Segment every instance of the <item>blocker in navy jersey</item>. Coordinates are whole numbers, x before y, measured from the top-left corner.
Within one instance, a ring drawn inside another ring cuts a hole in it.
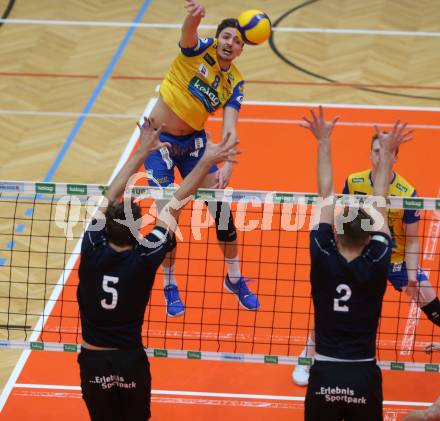
[[[165,229],[161,227],[156,227],[144,238],[151,244],[155,244],[154,248],[139,244],[126,251],[118,252],[111,248],[108,242],[105,229],[98,231],[87,230],[84,235],[81,252],[81,260],[79,270],[79,283],[77,294],[81,317],[83,339],[89,344],[100,347],[124,349],[133,348],[142,348],[141,330],[146,306],[149,299],[157,269],[162,262],[168,249],[171,240]]]
[[[381,312],[382,301],[386,287],[387,274],[391,253],[391,241],[388,235],[381,233],[374,233],[369,243],[364,249],[360,256],[349,262],[340,254],[337,248],[332,226],[322,222],[317,229],[311,231],[310,241],[312,294],[315,312],[316,350],[318,354],[334,358],[349,360],[357,360],[374,358],[376,346],[376,333]]]

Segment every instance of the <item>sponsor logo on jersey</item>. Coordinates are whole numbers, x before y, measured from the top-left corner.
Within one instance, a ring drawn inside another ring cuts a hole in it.
[[[366,193],[364,192],[356,191],[356,190],[352,193],[355,195],[366,195]]]
[[[367,400],[364,396],[356,397],[354,389],[348,388],[341,388],[337,387],[321,387],[319,391],[315,392],[316,395],[320,395],[325,397],[326,402],[344,402],[348,404],[360,404],[364,405],[367,404]]]
[[[409,189],[399,183],[397,183],[396,186],[397,189],[401,191],[406,193],[408,190]]]
[[[202,137],[198,137],[194,139],[194,146],[195,150],[196,150],[200,149],[204,147],[204,141]]]
[[[202,102],[208,112],[212,113],[222,104],[218,96],[216,91],[198,77],[193,77],[189,83],[189,87],[188,88],[191,93]]]
[[[199,74],[200,74],[207,79],[208,79],[209,75],[208,69],[207,68],[204,64],[200,64],[200,65],[198,69]]]
[[[160,185],[164,185],[165,183],[165,185],[170,184],[170,181],[168,176],[163,176],[165,177],[157,178],[156,177],[156,182],[160,184]]]
[[[244,97],[245,96],[241,95],[236,98],[236,99],[238,103],[243,104],[244,98]]]
[[[353,178],[352,181],[354,183],[360,183],[365,181],[363,177],[355,177],[357,178]]]
[[[206,53],[203,58],[204,58],[204,59],[210,66],[214,66],[216,63],[215,59],[208,53]]]
[[[100,385],[104,389],[120,388],[121,389],[136,389],[136,382],[132,381],[128,383],[123,377],[116,374],[111,374],[107,376],[95,376],[95,380],[89,380],[89,383],[94,384]]]
[[[214,80],[211,85],[213,89],[217,90],[218,87],[220,83],[220,78],[217,74],[214,79]]]

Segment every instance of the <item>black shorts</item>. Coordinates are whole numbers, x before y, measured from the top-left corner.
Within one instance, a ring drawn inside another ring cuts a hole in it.
[[[311,368],[309,382],[305,402],[305,421],[377,421],[382,420],[383,399],[382,388],[382,373],[375,361],[367,362],[337,362],[315,361]]]
[[[80,369],[81,386],[83,398],[86,404],[92,421],[144,421],[150,419],[151,382],[150,369],[148,359],[144,349],[104,351],[92,351],[83,348],[78,357]]]

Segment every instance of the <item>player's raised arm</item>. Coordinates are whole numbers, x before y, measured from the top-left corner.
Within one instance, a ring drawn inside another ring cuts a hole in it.
[[[386,198],[388,195],[389,184],[392,167],[395,161],[396,151],[398,146],[412,139],[412,130],[406,131],[405,130],[407,124],[401,124],[399,120],[397,120],[391,132],[387,133],[383,133],[377,126],[375,127],[380,146],[379,155],[379,162],[373,179],[374,195]],[[380,231],[390,235],[388,224],[388,212],[386,207],[376,207],[384,219],[384,223]]]
[[[333,173],[331,155],[331,135],[334,128],[339,117],[335,117],[331,122],[324,119],[324,112],[322,106],[320,106],[317,114],[311,109],[311,119],[304,117],[299,126],[310,130],[318,142],[318,163],[317,167],[318,175],[318,195],[324,199],[330,198],[334,195],[333,180]],[[333,204],[322,208],[321,212],[320,223],[326,223],[333,224],[334,214],[334,201]]]
[[[237,126],[239,111],[232,107],[225,107],[223,113],[223,120],[222,139],[229,135],[230,141],[235,142],[237,139]],[[223,166],[217,173],[217,184],[214,188],[222,189],[226,188],[228,185],[232,174],[233,164],[230,162],[226,162]]]
[[[181,48],[191,48],[196,46],[198,42],[198,27],[202,19],[205,15],[205,8],[195,0],[185,0],[185,8],[187,12],[187,15],[181,29],[181,36],[179,44]]]
[[[109,204],[119,200],[122,195],[131,176],[136,173],[147,157],[151,152],[159,149],[165,146],[170,146],[169,143],[164,143],[159,140],[160,135],[164,126],[162,125],[157,131],[153,129],[153,122],[150,123],[145,117],[143,127],[138,122],[137,124],[140,130],[139,147],[124,165],[111,183],[105,195]],[[106,207],[102,207],[99,210],[104,213]]]

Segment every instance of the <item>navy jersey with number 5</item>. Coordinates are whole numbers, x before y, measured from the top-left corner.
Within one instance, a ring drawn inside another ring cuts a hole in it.
[[[79,283],[77,291],[77,298],[80,310],[83,339],[91,345],[124,349],[142,347],[141,331],[143,322],[145,309],[150,295],[157,269],[162,262],[169,247],[170,238],[163,227],[155,227],[145,238],[152,246],[137,244],[133,249],[117,253],[108,243],[105,229],[97,231],[87,230],[82,241],[81,258],[79,269]]]
[[[386,287],[387,274],[391,253],[391,241],[388,235],[381,233],[374,233],[369,243],[358,257],[349,262],[338,252],[332,226],[321,222],[318,228],[311,231],[310,242],[312,295],[315,311],[316,350],[318,354],[329,357],[349,360],[374,358],[376,347],[376,333],[381,312],[382,302]]]

